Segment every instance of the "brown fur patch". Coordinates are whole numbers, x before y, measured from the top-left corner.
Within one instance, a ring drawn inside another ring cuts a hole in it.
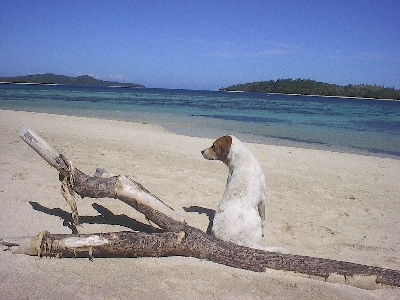
[[[225,163],[230,150],[232,142],[232,138],[229,136],[224,136],[219,138],[213,143],[212,148],[212,149],[216,155],[218,160],[224,161]]]

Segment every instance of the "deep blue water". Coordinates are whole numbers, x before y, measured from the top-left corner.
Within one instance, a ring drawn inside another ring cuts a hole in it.
[[[105,87],[80,87],[0,84],[0,109],[7,109],[92,117],[158,124],[171,131],[186,135],[216,138],[225,134],[234,134],[246,142],[269,143],[359,153],[400,158],[400,102],[396,101],[368,100],[247,93],[227,93],[208,91],[115,88]]]

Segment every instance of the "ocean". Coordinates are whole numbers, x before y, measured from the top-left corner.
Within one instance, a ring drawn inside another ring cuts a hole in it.
[[[101,118],[134,122],[157,124],[172,132],[191,136],[206,137],[214,139],[227,134],[233,134],[245,142],[272,144],[378,156],[400,159],[400,101],[374,100],[271,94],[243,93],[230,93],[211,91],[118,88],[112,87],[79,87],[35,85],[0,84],[0,109],[4,109]]]

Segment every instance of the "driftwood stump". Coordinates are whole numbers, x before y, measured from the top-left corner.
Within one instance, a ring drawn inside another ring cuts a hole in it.
[[[21,240],[9,240],[3,241],[4,245],[11,247],[18,246],[16,252],[30,255],[64,257],[101,257],[184,256],[205,259],[228,266],[259,272],[274,269],[314,279],[341,283],[368,289],[379,288],[385,286],[395,286],[400,287],[400,271],[326,259],[295,255],[274,253],[240,246],[220,240],[186,224],[185,219],[136,182],[124,176],[114,176],[106,178],[98,176],[88,176],[75,167],[67,158],[53,149],[39,136],[29,129],[23,128],[20,133],[21,138],[37,152],[52,166],[58,170],[63,186],[63,195],[71,206],[74,222],[78,224],[79,218],[74,198],[76,193],[82,197],[95,198],[107,197],[117,199],[126,203],[144,215],[164,231],[159,233],[131,232],[98,233],[92,234],[51,234],[47,230],[34,237]]]

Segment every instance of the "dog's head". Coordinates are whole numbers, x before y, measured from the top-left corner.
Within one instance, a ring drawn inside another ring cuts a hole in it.
[[[224,136],[219,138],[215,141],[211,147],[206,149],[201,152],[204,158],[208,159],[209,160],[219,160],[223,162],[228,165],[229,163],[228,155],[230,151],[232,143],[232,137],[230,136]]]

